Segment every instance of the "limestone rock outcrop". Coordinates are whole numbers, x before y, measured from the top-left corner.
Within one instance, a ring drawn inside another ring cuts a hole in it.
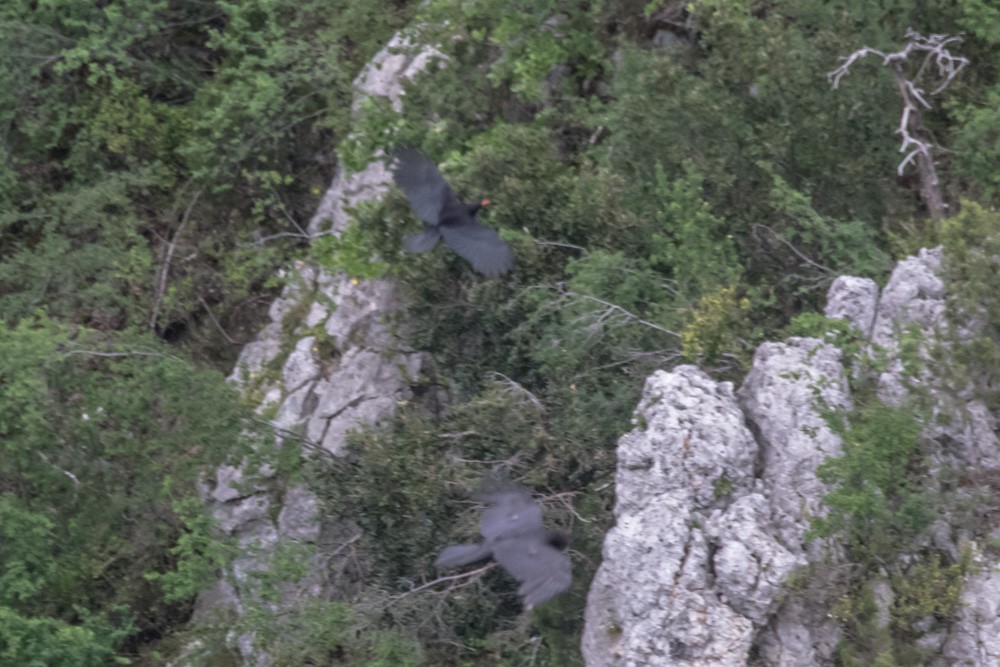
[[[685,366],[650,376],[636,414],[636,428],[618,442],[616,525],[605,538],[604,559],[590,590],[582,648],[587,665],[745,665],[753,650],[766,657],[765,665],[823,665],[836,644],[838,630],[807,609],[785,610],[783,586],[793,572],[808,562],[808,546],[804,539],[810,513],[819,511],[822,489],[814,468],[824,457],[839,453],[839,440],[829,431],[816,408],[817,391],[832,405],[847,405],[846,380],[837,349],[811,339],[792,339],[786,343],[763,345],[755,356],[753,368],[737,395],[729,383],[717,383],[694,367]]]
[[[850,409],[851,399],[842,353],[828,342],[794,337],[782,343],[765,343],[757,349],[750,372],[737,393],[726,383],[717,383],[691,366],[651,375],[635,415],[635,428],[618,441],[616,524],[605,537],[603,560],[589,593],[582,649],[586,664],[594,667],[700,665],[832,666],[841,631],[829,616],[829,600],[785,593],[795,572],[812,563],[811,577],[836,565],[842,557],[829,545],[805,539],[810,517],[823,514],[825,487],[816,475],[817,464],[841,452],[841,442],[821,418],[823,407]],[[942,382],[930,352],[947,329],[941,250],[933,248],[899,262],[883,291],[872,280],[841,276],[830,287],[826,316],[847,320],[869,347],[863,354],[883,361],[874,380],[880,400],[897,406],[918,391],[931,402],[933,415],[924,430],[936,465],[992,476],[1000,472],[996,417],[970,391]],[[932,532],[933,546],[956,557],[961,548],[971,549],[976,565],[965,582],[960,605],[947,632],[927,633],[919,646],[937,656],[933,665],[1000,665],[1000,577],[997,560],[970,535],[954,534],[946,520]],[[916,375],[905,367],[904,347],[925,364]],[[1000,537],[1000,528],[979,537],[981,542]]]
[[[393,415],[398,405],[412,398],[411,383],[426,371],[426,357],[408,348],[397,318],[402,305],[392,282],[383,279],[361,280],[301,263],[287,270],[285,288],[269,309],[269,320],[256,339],[243,349],[230,379],[245,393],[259,398],[258,413],[270,420],[280,440],[292,438],[302,443],[304,456],[341,456],[348,431],[359,427],[379,425]],[[221,467],[206,483],[204,496],[220,528],[234,538],[241,552],[228,575],[199,597],[196,620],[225,610],[241,614],[248,596],[254,596],[253,574],[266,568],[276,546],[299,543],[317,547],[310,572],[296,589],[287,591],[286,605],[301,599],[342,595],[345,578],[329,556],[356,538],[357,528],[323,519],[317,497],[302,484],[283,489],[267,484],[271,471]],[[385,196],[392,178],[383,161],[376,160],[359,172],[350,173],[341,165],[308,228],[311,235],[342,234],[350,220],[349,207]],[[411,50],[407,39],[398,34],[355,80],[356,100],[379,95],[399,105],[404,81],[434,61],[434,49]],[[267,664],[267,657],[255,653],[252,636],[233,638],[246,664]]]

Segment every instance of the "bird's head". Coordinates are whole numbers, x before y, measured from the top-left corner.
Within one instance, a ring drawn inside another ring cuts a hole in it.
[[[554,531],[549,531],[547,538],[548,544],[554,548],[561,551],[565,550],[570,545],[570,536],[565,533]]]
[[[470,215],[474,215],[484,208],[491,204],[490,200],[485,198],[480,201],[476,203],[469,205],[469,211]]]

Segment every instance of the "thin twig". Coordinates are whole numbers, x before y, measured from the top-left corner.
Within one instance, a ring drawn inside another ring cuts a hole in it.
[[[458,574],[441,577],[422,585],[404,592],[392,598],[387,602],[386,607],[393,605],[409,595],[426,589],[444,582],[465,579],[469,580],[457,586],[450,584],[446,590],[453,590],[460,587],[465,586],[475,581],[496,565],[493,561],[484,566],[474,570]]]
[[[668,334],[677,338],[681,338],[680,334],[660,326],[641,317],[617,305],[590,295],[578,293],[561,286],[559,291],[568,296],[594,302],[604,306],[611,310],[620,314],[628,319],[658,331]]]
[[[199,302],[203,307],[211,320],[217,329],[227,342],[234,345],[238,345],[240,344],[229,336],[215,317],[211,309],[203,297],[199,296],[198,298]]]
[[[461,463],[480,465],[487,465],[494,466],[507,463],[509,461],[505,459],[484,460],[480,459],[472,459],[464,458],[452,455],[448,455],[450,459],[456,462]],[[441,435],[444,437],[445,433]]]
[[[544,497],[540,501],[544,503],[551,501],[556,501],[577,520],[583,523],[591,523],[594,519],[586,519],[579,514],[573,507],[572,499],[577,496],[582,492],[574,492],[564,492]]]
[[[558,241],[551,241],[539,239],[535,239],[536,245],[545,246],[563,247],[580,251],[586,253],[588,248],[566,242]]]
[[[73,473],[56,465],[42,452],[37,452],[40,458],[47,464],[59,471],[73,482],[75,486],[79,487],[81,483],[78,477]]]
[[[311,242],[316,236],[307,233],[291,232],[280,232],[271,235],[259,237],[255,237],[251,245],[258,247],[264,245],[270,241],[282,238],[294,238],[303,239]],[[248,244],[244,244],[245,248]]]
[[[624,359],[589,368],[574,375],[570,378],[568,384],[572,383],[595,372],[626,365],[634,362],[643,357],[661,357],[663,364],[668,364],[681,356],[679,352],[666,350],[658,350],[654,351],[633,351]]]
[[[139,351],[115,352],[102,352],[94,350],[86,350],[78,349],[68,351],[63,354],[63,358],[81,354],[90,356],[112,358],[121,358],[131,356],[139,356],[162,357],[172,359],[178,361],[182,361],[180,358],[174,355],[159,352]]]
[[[155,331],[159,311],[166,289],[170,266],[176,245],[182,232],[190,219],[193,208],[202,195],[203,191],[199,189],[195,193],[185,209],[179,226],[168,246],[159,278],[150,319],[150,328]]]
[[[516,390],[526,396],[529,400],[537,409],[541,413],[545,413],[545,408],[541,401],[529,390],[527,390],[524,386],[505,375],[499,372],[494,371],[489,374],[504,381],[511,389]]]
[[[255,246],[260,246],[272,240],[283,238],[294,238],[303,239],[311,242],[315,237],[300,225],[288,211],[287,207],[278,192],[272,187],[270,187],[271,194],[279,203],[278,207],[284,217],[296,231],[294,232],[281,232],[266,236],[259,236],[259,233],[255,230],[253,244]]]
[[[752,227],[767,230],[777,240],[783,244],[799,258],[808,264],[828,274],[835,274],[835,271],[810,259],[802,253],[792,244],[768,226],[756,223]]]
[[[329,553],[324,555],[324,559],[328,562],[335,556],[348,547],[352,545],[363,537],[364,533],[360,532],[355,535],[338,546],[336,549]]]
[[[469,436],[479,435],[478,431],[472,430],[466,430],[466,431],[447,433],[440,433],[439,437],[443,439],[455,440],[459,440]]]
[[[320,444],[295,431],[276,426],[270,421],[256,417],[252,417],[251,421],[256,424],[268,427],[283,438],[289,438],[297,441],[308,449],[312,451],[320,452],[335,461],[341,461],[341,458],[327,450]]]

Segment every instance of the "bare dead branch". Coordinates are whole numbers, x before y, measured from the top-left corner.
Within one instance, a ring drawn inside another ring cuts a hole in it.
[[[364,534],[363,532],[359,532],[341,544],[334,550],[324,556],[326,559],[330,560],[348,547],[350,547],[360,539]]]
[[[572,492],[564,492],[555,494],[541,498],[540,501],[543,505],[552,502],[557,502],[563,509],[577,520],[583,523],[592,523],[593,519],[587,519],[581,516],[575,509],[573,505],[573,501],[576,496],[581,495],[581,492],[570,491]]]
[[[250,420],[256,424],[269,429],[273,431],[275,435],[299,442],[305,449],[311,452],[318,453],[333,461],[340,461],[340,457],[337,456],[323,447],[320,443],[314,441],[302,434],[294,431],[276,426],[272,421],[254,417]]]
[[[161,270],[154,298],[153,306],[150,318],[150,328],[155,330],[160,307],[166,290],[171,261],[178,241],[181,234],[189,221],[194,207],[204,192],[199,189],[190,200],[182,216],[180,224],[169,244],[167,250]]]
[[[840,80],[847,74],[851,66],[856,62],[864,58],[870,54],[874,54],[882,57],[884,63],[886,58],[885,54],[878,50],[867,47],[863,47],[846,57],[842,57],[843,62],[840,67],[827,74],[828,79],[831,83],[831,87],[836,90],[839,86]]]
[[[529,390],[519,383],[513,380],[504,374],[493,371],[490,375],[503,381],[506,386],[513,392],[516,392],[525,397],[534,405],[540,414],[545,412],[545,408],[541,401]]]
[[[199,296],[198,299],[200,303],[219,332],[229,344],[238,345],[241,344],[231,338],[221,325],[214,315],[211,309],[203,297]]]
[[[660,359],[661,363],[665,366],[670,364],[682,355],[674,350],[662,349],[663,350],[645,351],[633,351],[629,352],[626,358],[589,368],[572,376],[568,382],[570,384],[595,372],[630,364],[644,357],[655,357]]]
[[[924,133],[921,109],[931,109],[924,90],[919,84],[933,64],[938,82],[929,95],[936,95],[943,91],[970,62],[967,58],[953,54],[948,48],[962,41],[962,37],[937,34],[924,36],[910,28],[905,33],[906,42],[902,49],[888,53],[866,46],[841,59],[842,64],[826,76],[835,90],[853,64],[869,55],[876,55],[882,58],[882,64],[892,72],[904,104],[897,133],[902,138],[899,152],[904,154],[896,173],[901,176],[908,165],[915,162],[918,170],[921,196],[933,219],[943,218],[947,206],[944,202],[931,150],[933,143],[923,137]],[[913,73],[909,75],[903,67],[914,53],[924,55]]]
[[[466,437],[479,435],[478,431],[472,430],[466,430],[466,431],[446,433],[439,434],[439,437],[443,439],[454,440],[458,440],[462,439]]]
[[[837,272],[809,258],[800,251],[791,243],[787,240],[783,238],[776,232],[768,226],[756,223],[752,226],[755,230],[760,229],[767,230],[772,236],[776,240],[783,244],[805,263],[824,273],[837,276]]]
[[[255,247],[259,247],[264,245],[271,241],[283,238],[294,238],[312,241],[316,236],[307,233],[293,232],[281,232],[266,236],[259,236],[255,231],[252,243],[246,244],[242,244],[244,248],[251,245]]]
[[[469,586],[480,579],[486,572],[495,567],[496,563],[491,562],[484,566],[468,572],[440,577],[436,579],[392,597],[386,603],[386,608],[395,604],[406,597],[410,595],[445,582],[452,581],[460,581],[463,583],[455,584],[451,584],[442,592],[447,592]]]
[[[294,232],[281,232],[266,236],[262,236],[259,231],[254,231],[252,245],[256,247],[260,247],[273,240],[284,238],[294,238],[306,240],[311,242],[317,235],[310,234],[307,230],[302,227],[288,211],[286,206],[279,193],[271,186],[270,191],[272,195],[280,204],[279,209],[282,215],[295,230]]]
[[[495,459],[491,460],[481,459],[471,459],[449,454],[450,460],[460,463],[479,465],[495,466],[509,463],[509,460],[505,459]],[[442,434],[442,437],[444,437],[449,434]]]
[[[566,296],[596,303],[604,306],[608,309],[598,316],[598,321],[602,323],[615,314],[620,316],[626,320],[631,321],[670,335],[677,338],[681,337],[679,333],[669,330],[654,323],[644,319],[620,306],[593,296],[576,292],[568,289],[563,283],[558,286],[559,291]]]
[[[588,250],[584,247],[566,242],[558,241],[551,241],[539,239],[535,239],[535,244],[541,246],[546,246],[561,247],[585,252]]]
[[[73,482],[75,486],[79,487],[81,483],[78,477],[72,472],[62,468],[51,461],[45,453],[41,452],[37,452],[40,458],[47,464],[59,471]]]
[[[166,354],[160,352],[135,350],[122,352],[105,352],[94,350],[77,349],[68,351],[63,354],[63,358],[76,355],[83,355],[108,358],[122,358],[132,356],[139,356],[162,357],[182,361],[180,358],[174,355]]]

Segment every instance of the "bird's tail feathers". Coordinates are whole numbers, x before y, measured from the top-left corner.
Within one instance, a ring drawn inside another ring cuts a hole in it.
[[[451,568],[458,567],[485,560],[491,557],[491,550],[483,544],[462,544],[450,546],[443,550],[437,558],[434,565],[439,568]]]
[[[421,253],[426,252],[435,247],[439,240],[441,235],[439,229],[434,227],[427,229],[423,232],[405,237],[403,241],[403,245],[406,251],[414,253]]]

